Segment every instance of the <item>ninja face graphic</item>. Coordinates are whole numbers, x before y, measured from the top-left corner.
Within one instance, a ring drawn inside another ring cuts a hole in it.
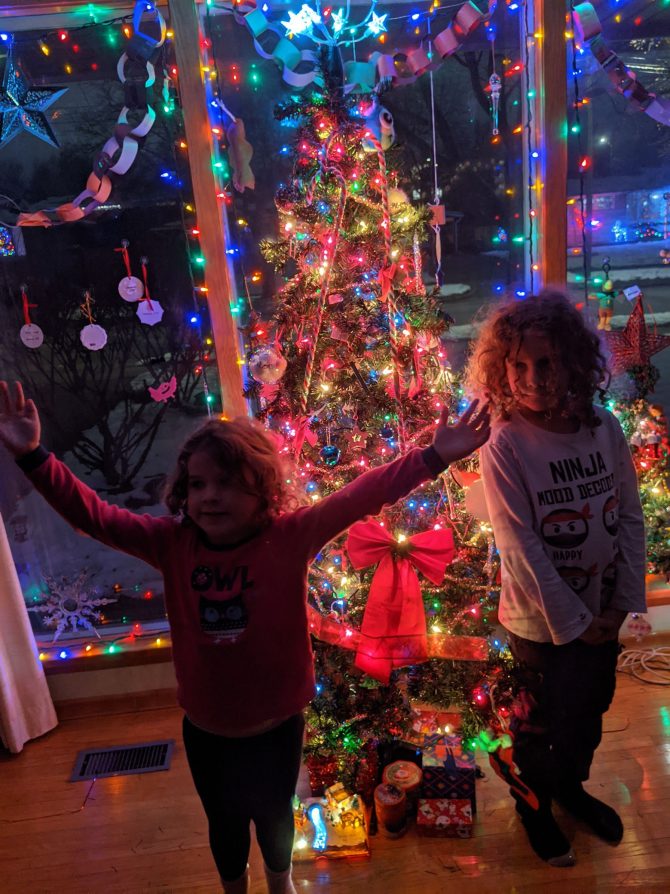
[[[618,491],[607,499],[603,507],[603,523],[608,533],[613,536],[617,534],[619,523],[619,501]]]
[[[556,568],[558,573],[562,579],[575,593],[580,594],[584,592],[588,586],[590,580],[597,570],[595,565],[588,570],[575,567],[570,567],[564,566]]]
[[[205,633],[219,638],[234,639],[244,632],[248,623],[248,613],[241,595],[225,600],[211,600],[201,595],[199,603],[200,629]]]
[[[565,509],[555,510],[545,517],[541,524],[541,534],[545,542],[554,548],[574,548],[579,546],[587,539],[589,530],[588,519],[592,518],[588,503],[579,511]]]

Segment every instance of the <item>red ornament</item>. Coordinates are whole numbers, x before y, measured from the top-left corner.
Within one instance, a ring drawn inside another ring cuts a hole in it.
[[[650,333],[647,328],[642,301],[642,296],[639,296],[627,322],[626,326],[622,332],[606,332],[604,335],[611,354],[610,368],[613,375],[619,374],[634,366],[648,366],[653,355],[670,346],[670,335],[659,335],[655,333]]]

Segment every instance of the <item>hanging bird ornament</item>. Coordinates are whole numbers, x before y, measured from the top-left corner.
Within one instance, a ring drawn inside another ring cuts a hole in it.
[[[40,139],[49,145],[58,148],[59,144],[44,112],[67,92],[67,88],[56,90],[31,89],[21,67],[14,62],[12,45],[10,45],[6,61],[0,97],[0,113],[2,120],[0,131],[0,147],[5,146],[20,133],[24,131]]]

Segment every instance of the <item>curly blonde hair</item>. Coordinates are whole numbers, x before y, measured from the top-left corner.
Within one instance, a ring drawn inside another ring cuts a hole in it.
[[[178,456],[176,467],[166,484],[164,492],[165,503],[172,514],[185,513],[188,499],[188,464],[192,455],[199,451],[206,451],[232,482],[260,499],[262,516],[268,521],[288,509],[297,508],[302,502],[295,489],[289,463],[280,456],[277,443],[271,433],[258,423],[242,416],[233,420],[210,420],[193,433],[184,443]]]
[[[548,336],[568,376],[568,411],[591,429],[601,424],[592,406],[596,392],[602,398],[609,376],[606,362],[597,333],[589,328],[580,312],[561,291],[548,289],[525,300],[511,300],[495,306],[487,313],[471,350],[465,376],[466,388],[473,393],[490,401],[494,416],[507,420],[516,405],[507,378],[506,361],[519,347],[526,332],[534,331]]]

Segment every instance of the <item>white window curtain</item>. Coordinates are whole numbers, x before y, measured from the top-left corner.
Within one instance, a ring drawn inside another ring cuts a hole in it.
[[[0,514],[0,738],[6,749],[13,753],[20,752],[26,742],[42,735],[56,726],[58,722],[36,646],[8,541],[3,519]]]

